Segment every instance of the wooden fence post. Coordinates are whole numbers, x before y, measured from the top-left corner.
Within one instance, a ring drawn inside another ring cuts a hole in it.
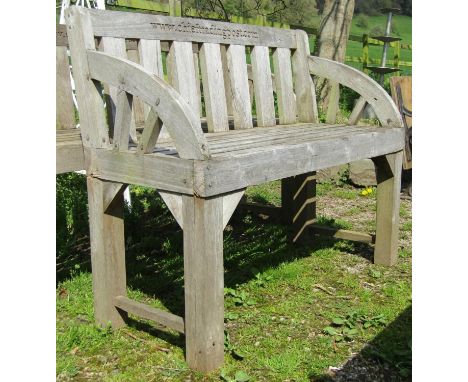
[[[182,13],[181,0],[169,0],[169,14],[170,16],[174,16],[181,17],[182,15]]]
[[[362,51],[362,56],[363,72],[367,73],[368,75],[367,65],[368,67],[369,53],[368,36],[367,34],[363,34],[362,39],[363,46]]]
[[[401,42],[400,41],[396,41],[393,47],[394,51],[394,67],[398,68],[400,63],[399,57],[400,57]],[[395,75],[399,75],[400,72],[396,72]]]

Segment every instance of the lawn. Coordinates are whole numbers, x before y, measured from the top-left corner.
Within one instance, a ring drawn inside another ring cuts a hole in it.
[[[67,220],[68,238],[58,238],[57,333],[57,380],[154,381],[329,381],[345,377],[357,381],[410,381],[411,367],[411,202],[402,199],[398,264],[391,268],[372,264],[372,246],[317,236],[310,244],[294,245],[287,240],[288,228],[276,223],[266,216],[237,211],[224,232],[225,279],[225,364],[223,368],[206,376],[190,371],[184,361],[184,336],[146,321],[132,318],[128,326],[117,331],[97,328],[93,322],[92,289],[89,265],[89,245],[84,225],[73,230],[73,216],[83,216],[84,199],[63,193],[69,214],[56,214]],[[183,315],[183,267],[181,231],[155,192],[141,187],[132,187],[133,206],[126,219],[127,275],[129,297]],[[346,184],[337,187],[329,182],[318,185],[318,205],[319,221],[348,229],[374,231],[375,193],[362,197],[361,190]],[[280,183],[274,182],[248,189],[248,200],[279,205]],[[84,192],[84,179],[74,173],[63,178],[72,176],[75,194]]]
[[[402,43],[408,44],[412,44],[412,18],[408,16],[394,15],[392,19],[393,30],[392,35],[402,38]],[[363,28],[357,25],[360,15],[355,15],[353,18],[351,30],[351,34],[356,35],[361,35],[366,33],[372,36],[371,30],[376,27],[380,27],[385,31],[387,15],[371,16],[367,16],[368,24],[367,28]],[[347,56],[360,57],[362,56],[362,43],[354,41],[348,41],[346,53]],[[382,47],[369,45],[369,58],[380,59],[382,54]],[[400,60],[412,62],[412,50],[401,49],[400,54]],[[394,49],[389,47],[387,65],[390,66],[393,61]],[[401,66],[402,75],[411,75],[412,67]],[[346,63],[359,69],[363,69],[360,63],[348,62]],[[320,22],[320,17],[318,16],[314,19],[315,23],[314,26],[318,26]],[[311,48],[313,49],[315,37],[311,37]]]

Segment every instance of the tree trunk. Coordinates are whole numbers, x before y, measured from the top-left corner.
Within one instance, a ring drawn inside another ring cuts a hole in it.
[[[315,55],[341,62],[345,62],[346,47],[354,11],[355,0],[325,0],[323,6],[323,10],[314,53]],[[323,79],[319,79],[315,82],[319,108],[327,114],[327,123],[334,123],[339,109],[339,85],[335,83]]]

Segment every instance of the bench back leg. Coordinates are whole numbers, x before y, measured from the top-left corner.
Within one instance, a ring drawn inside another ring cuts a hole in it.
[[[373,158],[376,167],[377,183],[377,207],[376,238],[374,256],[374,263],[384,265],[393,265],[397,262],[398,246],[399,220],[400,197],[402,162],[403,151],[375,158]]]
[[[114,304],[114,296],[126,296],[125,250],[123,213],[124,199],[123,194],[125,187],[121,183],[107,182],[88,176],[87,181],[90,231],[92,275],[95,317],[99,325],[105,326],[111,323],[113,328],[119,328],[125,324],[126,313],[119,311]]]
[[[301,241],[307,239],[310,235],[310,230],[307,228],[316,221],[316,172],[309,173],[282,179],[281,188],[282,209],[281,214],[283,224],[292,225],[292,238],[293,242]]]
[[[189,367],[198,371],[207,372],[214,370],[222,365],[224,356],[224,279],[223,256],[223,198],[219,197],[207,199],[189,196],[182,196],[183,208],[184,265],[185,317],[186,359]]]

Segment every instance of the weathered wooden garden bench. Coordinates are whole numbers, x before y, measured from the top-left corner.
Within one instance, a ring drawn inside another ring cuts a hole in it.
[[[362,73],[345,65],[310,55],[307,35],[302,31],[241,25],[203,20],[111,11],[98,11],[72,7],[65,12],[80,119],[80,133],[71,129],[57,134],[58,160],[60,171],[76,170],[80,161],[87,173],[95,316],[98,323],[118,328],[124,324],[126,312],[156,321],[185,334],[187,363],[194,369],[209,371],[222,365],[224,348],[223,327],[223,230],[247,187],[282,178],[283,211],[294,228],[294,240],[307,233],[308,226],[315,221],[313,171],[365,158],[372,158],[376,165],[378,184],[375,263],[391,265],[396,261],[397,251],[400,179],[404,135],[400,114],[389,95],[374,81]],[[158,189],[178,223],[183,229],[185,314],[184,318],[143,305],[126,297],[125,254],[122,193],[127,184],[138,184]],[[319,124],[314,87],[311,74],[330,79],[356,90],[374,109],[383,127],[332,125]],[[247,61],[249,55],[251,60],[254,106],[249,91]],[[137,125],[132,118],[144,102],[144,124]],[[139,57],[127,59],[127,51],[132,44],[138,49]],[[108,116],[104,107],[101,83],[111,99],[107,102]],[[165,72],[162,58],[164,49],[168,51]],[[202,127],[201,119],[206,112],[206,133]]]

